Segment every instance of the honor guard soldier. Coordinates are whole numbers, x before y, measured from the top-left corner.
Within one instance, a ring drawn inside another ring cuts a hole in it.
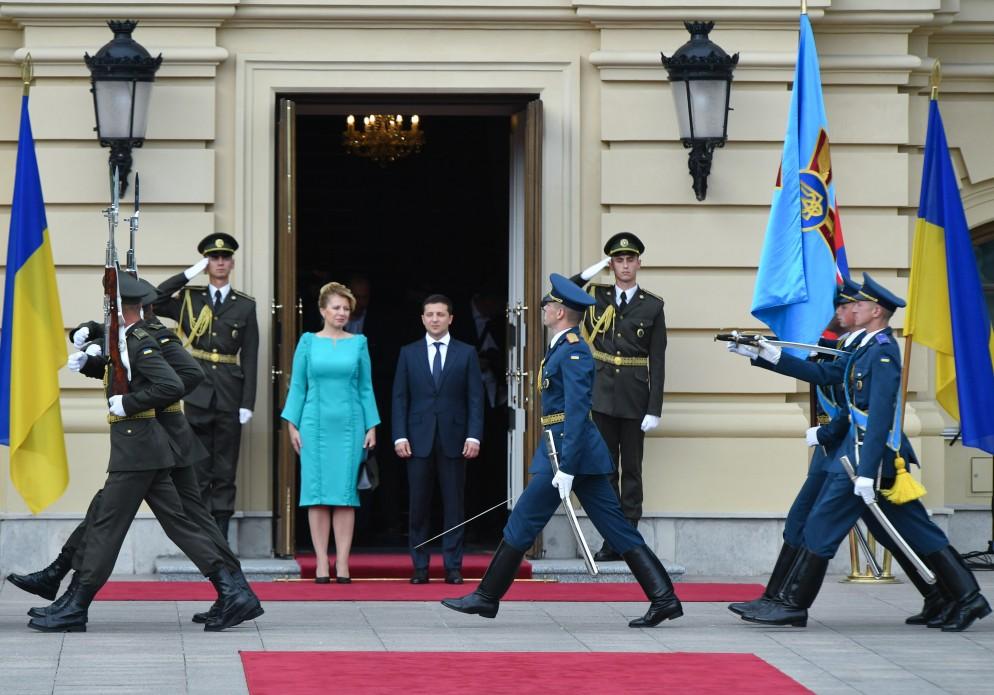
[[[548,350],[539,371],[543,427],[552,433],[558,449],[559,471],[554,474],[545,446],[540,444],[533,457],[530,468],[531,479],[515,505],[503,532],[503,539],[476,591],[459,599],[445,599],[443,605],[460,612],[494,618],[498,612],[499,602],[511,585],[526,551],[564,500],[569,504],[570,491],[575,492],[591,521],[604,538],[619,551],[651,602],[645,615],[630,622],[629,627],[653,627],[663,621],[683,616],[682,607],[665,568],[633,525],[627,522],[609,480],[612,463],[607,447],[590,417],[595,365],[590,349],[580,336],[578,324],[593,299],[564,276],[552,274],[552,288],[542,301],[542,321],[552,335]]]
[[[901,420],[901,355],[888,321],[897,308],[905,306],[905,302],[864,273],[864,281],[852,310],[852,328],[863,330],[849,356],[830,362],[811,362],[782,353],[780,348],[761,338],[756,347],[729,343],[729,351],[747,356],[768,369],[822,386],[843,385],[849,436],[837,447],[827,468],[827,477],[804,523],[803,540],[775,596],[742,617],[749,622],[777,625],[806,626],[808,612],[823,582],[828,563],[853,525],[874,500],[905,541],[935,575],[944,605],[942,614],[927,624],[949,631],[964,631],[976,620],[992,612],[973,575],[942,531],[932,522],[919,499],[898,503],[886,498],[902,471],[897,467],[898,451],[910,450],[910,444],[902,443]],[[855,466],[856,481],[851,481],[840,462],[844,456]],[[882,533],[879,539],[886,545],[892,541]],[[885,494],[877,498],[877,488]]]
[[[210,455],[203,460],[197,471],[205,502],[223,534],[227,538],[229,521],[234,512],[236,487],[235,480],[240,447],[241,427],[251,419],[254,407],[259,342],[255,299],[230,287],[230,276],[235,266],[234,254],[239,245],[232,236],[220,232],[206,236],[196,247],[204,258],[186,270],[164,281],[158,288],[162,299],[155,304],[156,314],[178,321],[178,333],[206,373],[204,382],[184,399],[187,419]],[[188,282],[206,269],[209,280],[208,286],[187,286]]]
[[[604,247],[606,258],[570,279],[582,288],[603,268],[610,266],[615,278],[614,285],[589,284],[588,291],[595,302],[587,311],[581,323],[583,334],[597,363],[593,395],[593,418],[610,451],[613,463],[611,482],[619,497],[625,517],[635,528],[642,515],[643,490],[642,465],[645,433],[659,426],[663,399],[665,355],[667,340],[663,300],[638,285],[637,276],[645,246],[637,236],[627,231],[611,236]],[[621,560],[619,554],[606,542],[594,557],[598,561]]]

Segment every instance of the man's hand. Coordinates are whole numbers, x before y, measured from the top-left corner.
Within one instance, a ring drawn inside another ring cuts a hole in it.
[[[573,484],[574,476],[563,472],[560,470],[555,475],[552,480],[552,486],[558,489],[560,498],[564,500],[569,497]]]
[[[409,441],[406,439],[399,439],[394,443],[395,452],[398,457],[404,459],[412,457],[412,452]]]
[[[206,256],[192,265],[183,272],[188,281],[203,273],[207,266],[209,261],[209,260]]]
[[[462,454],[465,459],[474,459],[479,455],[480,449],[480,443],[474,439],[467,439],[464,444]]]
[[[83,326],[74,333],[72,343],[78,349],[82,349],[83,345],[88,341],[90,331],[88,326]]]
[[[640,426],[643,432],[648,432],[656,428],[660,423],[660,418],[654,415],[646,414]]]
[[[239,421],[241,425],[245,425],[250,421],[253,416],[253,411],[249,409],[241,408],[239,410]]]
[[[79,372],[87,360],[88,358],[87,354],[81,351],[77,351],[69,355],[67,365],[70,370],[74,372]]]
[[[759,347],[759,356],[765,360],[773,364],[777,364],[781,356],[782,352],[781,348],[770,344],[764,337],[760,337],[757,342]]]
[[[865,503],[870,504],[875,500],[874,479],[860,476],[855,479],[854,484],[854,494],[862,497]]]
[[[123,407],[123,395],[113,395],[108,400],[110,414],[122,417],[126,416],[126,413]]]
[[[807,429],[806,434],[806,444],[810,447],[818,446],[820,443],[818,439],[817,434],[819,427],[818,426]]]
[[[730,341],[726,343],[726,345],[728,352],[746,357],[753,360],[759,357],[759,349],[758,347]]]
[[[583,270],[580,274],[581,278],[586,281],[591,279],[610,264],[611,259],[609,256],[602,259],[596,263]]]

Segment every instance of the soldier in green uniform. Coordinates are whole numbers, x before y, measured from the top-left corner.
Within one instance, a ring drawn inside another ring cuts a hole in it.
[[[581,328],[596,362],[592,416],[610,451],[614,464],[611,482],[619,496],[625,517],[635,528],[642,515],[643,488],[642,479],[642,464],[645,433],[659,426],[662,407],[667,337],[662,299],[638,285],[637,276],[645,246],[637,236],[626,231],[611,237],[604,246],[606,258],[570,279],[579,286],[586,286],[597,304],[587,309]],[[623,559],[606,541],[594,557],[599,561],[614,561]],[[616,280],[612,285],[589,283],[595,275],[609,265]]]
[[[128,529],[143,499],[147,502],[170,538],[179,545],[213,583],[225,607],[223,616],[206,629],[220,630],[240,622],[256,608],[251,598],[238,587],[216,546],[183,512],[183,504],[170,476],[180,446],[171,439],[159,419],[159,411],[164,413],[177,404],[184,391],[184,383],[162,356],[159,344],[143,326],[140,312],[141,304],[150,302],[154,295],[147,286],[126,274],[119,278],[123,332],[122,363],[128,374],[128,393],[108,398],[111,447],[108,475],[99,500],[90,511],[77,570],[67,592],[47,611],[32,618],[28,626],[41,631],[82,632],[86,630],[89,606],[97,592],[110,576]]]
[[[255,299],[230,287],[230,275],[235,265],[233,254],[238,248],[237,240],[225,233],[215,233],[203,238],[197,249],[205,257],[185,271],[166,280],[158,288],[162,299],[155,304],[156,314],[178,321],[178,333],[206,373],[204,382],[184,399],[186,417],[210,455],[202,459],[196,473],[202,488],[205,502],[226,538],[235,503],[235,479],[239,454],[241,427],[251,419],[254,407],[259,343]],[[209,280],[208,286],[187,286],[188,282],[206,269]]]

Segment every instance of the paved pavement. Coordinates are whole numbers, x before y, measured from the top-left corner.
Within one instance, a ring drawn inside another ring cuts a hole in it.
[[[903,619],[921,604],[910,584],[884,586],[848,585],[829,577],[813,609],[807,629],[762,627],[745,623],[728,612],[724,604],[686,603],[684,617],[651,630],[628,629],[626,621],[644,611],[643,603],[503,603],[496,621],[458,614],[434,603],[338,602],[303,603],[269,602],[261,619],[224,633],[206,633],[189,618],[207,604],[180,602],[95,603],[90,612],[89,632],[82,634],[41,634],[25,628],[27,607],[44,603],[5,582],[0,585],[0,694],[62,693],[83,694],[143,693],[224,695],[247,692],[238,651],[245,650],[499,651],[697,651],[754,653],[817,693],[902,693],[981,693],[994,691],[994,615],[975,624],[969,632],[954,634],[903,625]],[[987,596],[994,598],[994,573],[978,573]],[[724,576],[711,581],[737,581]]]

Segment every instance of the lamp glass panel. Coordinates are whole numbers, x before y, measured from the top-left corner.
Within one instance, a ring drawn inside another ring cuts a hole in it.
[[[132,81],[124,81],[110,80],[95,82],[96,107],[98,112],[99,138],[104,139],[129,139],[131,135]]]
[[[724,138],[727,105],[725,101],[727,90],[727,82],[723,80],[689,80],[690,90],[690,99],[694,129],[694,138]]]
[[[688,95],[685,81],[679,80],[671,82],[671,91],[677,118],[677,122],[681,139],[687,139],[691,137],[690,117],[689,112]]]
[[[134,119],[132,131],[132,138],[140,140],[144,140],[146,135],[149,106],[151,93],[153,82],[149,81],[139,81],[134,83],[135,87],[134,104]]]

